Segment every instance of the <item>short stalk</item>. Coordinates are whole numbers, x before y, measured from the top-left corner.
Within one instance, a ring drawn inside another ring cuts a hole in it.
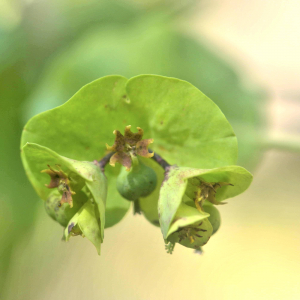
[[[166,168],[171,166],[170,164],[159,155],[156,153],[154,153],[153,157],[151,157],[154,161],[160,165],[165,171],[166,169]],[[153,153],[153,151],[149,149],[149,152],[152,153]]]
[[[116,152],[111,152],[109,153],[103,157],[99,162],[98,160],[98,164],[102,171],[104,173],[106,165],[109,163],[110,159],[113,155]]]
[[[134,212],[133,210],[134,215],[137,214],[141,214],[141,210],[139,202],[139,200],[137,200],[133,202],[134,208]]]

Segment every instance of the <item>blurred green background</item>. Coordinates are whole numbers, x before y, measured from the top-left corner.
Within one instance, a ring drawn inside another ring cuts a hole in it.
[[[300,161],[298,153],[280,152],[275,148],[299,151],[299,87],[294,77],[299,74],[300,66],[283,56],[293,45],[292,58],[300,43],[295,42],[299,28],[293,18],[300,9],[300,5],[293,1],[288,5],[281,0],[260,2],[256,0],[249,4],[236,1],[195,1],[157,0],[153,1],[115,0],[27,0],[0,0],[0,236],[0,299],[196,299],[299,299],[300,242],[299,237],[300,220],[299,187]],[[97,256],[92,246],[80,238],[73,239],[68,244],[61,242],[62,228],[46,216],[42,202],[35,194],[24,173],[19,156],[19,145],[22,128],[28,119],[35,114],[63,103],[82,86],[99,77],[111,74],[118,74],[128,77],[145,73],[176,77],[191,82],[217,103],[231,123],[238,137],[239,145],[239,164],[253,171],[255,180],[249,191],[221,208],[223,223],[221,229],[205,248],[202,257],[179,245],[172,256],[166,254],[160,230],[152,226],[142,217],[128,214],[121,223],[106,231],[101,257]],[[286,31],[277,30],[286,26]]]

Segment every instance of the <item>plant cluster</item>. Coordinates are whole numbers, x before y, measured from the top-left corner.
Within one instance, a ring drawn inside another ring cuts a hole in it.
[[[219,228],[221,220],[217,205],[224,204],[224,200],[240,194],[248,188],[252,180],[252,175],[245,169],[235,165],[237,157],[237,141],[231,126],[219,108],[199,90],[187,82],[172,78],[152,75],[141,75],[129,79],[119,76],[105,76],[85,86],[63,105],[35,116],[25,125],[21,142],[21,157],[28,177],[40,198],[44,200],[46,213],[64,227],[64,239],[68,241],[71,236],[82,235],[94,244],[99,254],[101,245],[104,239],[104,229],[117,224],[124,216],[133,202],[134,212],[142,214],[154,225],[160,226],[168,253],[172,253],[176,243],[200,251],[202,247]]]

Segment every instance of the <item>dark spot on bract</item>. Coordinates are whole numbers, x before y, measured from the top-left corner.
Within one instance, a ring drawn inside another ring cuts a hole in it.
[[[68,234],[70,234],[70,233],[75,225],[76,224],[72,222],[68,227]]]

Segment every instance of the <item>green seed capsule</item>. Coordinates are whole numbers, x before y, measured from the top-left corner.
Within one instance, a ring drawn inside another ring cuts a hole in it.
[[[211,224],[213,228],[213,234],[217,232],[220,226],[221,222],[221,217],[219,212],[217,208],[211,204],[209,203],[205,203],[203,206],[203,210],[211,215],[208,218],[208,219]]]
[[[65,227],[74,215],[88,199],[86,195],[86,194],[81,191],[77,192],[73,197],[73,207],[71,208],[69,204],[65,203],[60,206],[60,201],[62,196],[58,191],[54,191],[54,192],[50,194],[46,202],[45,203],[45,209],[49,216],[60,224]]]
[[[168,240],[172,243],[178,242],[180,244],[186,247],[191,248],[198,250],[199,249],[208,242],[212,234],[212,229],[213,229],[208,219],[204,219],[199,222],[196,222],[180,229],[169,236]]]
[[[132,201],[138,200],[141,197],[145,197],[151,194],[155,189],[157,181],[157,176],[153,169],[145,165],[140,161],[136,161],[132,166],[131,170],[127,171],[123,167],[117,179],[117,189],[122,196],[126,199]]]

